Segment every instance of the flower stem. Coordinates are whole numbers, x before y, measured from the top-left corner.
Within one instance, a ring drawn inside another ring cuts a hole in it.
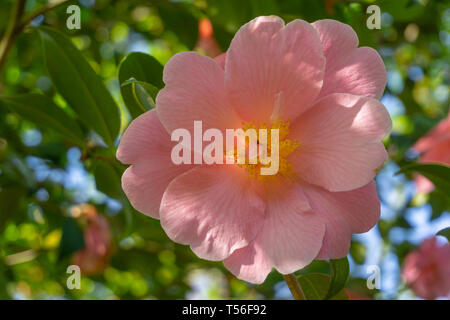
[[[291,293],[295,300],[306,300],[306,298],[300,285],[295,275],[293,274],[286,274],[288,275],[283,275],[283,277],[287,284],[291,292]]]

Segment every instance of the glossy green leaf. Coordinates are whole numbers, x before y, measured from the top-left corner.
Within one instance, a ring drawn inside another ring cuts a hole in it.
[[[307,300],[324,300],[327,295],[329,289],[330,281],[331,281],[330,276],[324,274],[316,273],[312,273],[298,276],[298,280]],[[342,290],[341,290],[331,297],[331,300],[348,300],[346,293]]]
[[[108,196],[121,202],[123,209],[122,211],[125,219],[125,235],[130,235],[133,221],[132,208],[121,188],[121,177],[123,173],[123,169],[121,165],[116,162],[114,163],[108,162],[104,160],[97,159],[92,161],[91,168],[93,171],[95,177],[97,189],[104,193]]]
[[[133,79],[138,82],[148,84],[155,88],[155,90],[162,88],[164,84],[162,80],[163,68],[161,64],[156,59],[149,55],[138,52],[133,52],[124,57],[119,66],[119,82],[121,85],[121,91],[122,97],[132,117],[135,118],[147,110],[136,100],[136,95],[133,89],[136,89],[131,85],[124,85]],[[151,96],[155,99],[157,91]]]
[[[81,53],[64,34],[47,27],[39,27],[39,31],[42,41],[44,51],[44,55],[47,68],[54,85],[58,91],[74,110],[82,121],[91,129],[97,132],[104,140],[107,145],[113,146],[120,129],[120,121],[119,110],[111,95],[100,78],[95,72]]]
[[[152,85],[148,83],[136,80],[133,78],[122,84],[122,87],[130,86],[134,101],[135,101],[142,113],[154,108],[155,106],[155,99],[159,89]]]
[[[450,242],[450,227],[449,227],[447,228],[446,228],[442,230],[441,230],[436,234],[440,236],[446,237],[449,242]]]
[[[56,105],[51,99],[46,96],[39,94],[23,94],[25,95],[7,96],[0,96],[0,104],[3,104],[12,111],[15,112],[25,119],[35,123],[40,127],[52,129],[66,138],[81,146],[84,144],[84,135],[77,122]]]
[[[416,163],[400,168],[402,169],[395,174],[406,173],[417,173],[422,175],[429,179],[440,192],[441,190],[441,194],[449,197],[448,189],[450,191],[450,167],[446,165],[442,164],[430,163]]]
[[[347,257],[339,259],[331,259],[329,263],[330,263],[330,282],[328,291],[326,295],[325,299],[329,299],[333,297],[344,288],[348,278],[349,274],[349,265]]]
[[[113,165],[106,161],[100,160],[94,160],[93,163],[93,170],[96,181],[96,187],[101,191],[110,197],[118,199],[122,197],[123,193],[121,187],[121,180],[120,175],[116,168]]]

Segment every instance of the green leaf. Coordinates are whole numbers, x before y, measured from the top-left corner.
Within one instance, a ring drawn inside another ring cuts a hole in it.
[[[120,129],[120,119],[119,110],[112,97],[100,78],[94,71],[87,61],[80,52],[64,34],[47,27],[39,27],[38,29],[41,37],[44,51],[44,56],[49,74],[55,86],[58,91],[74,110],[82,121],[91,129],[97,132],[104,140],[107,145],[113,146]]]
[[[93,170],[96,182],[97,189],[101,191],[110,197],[117,199],[121,198],[123,194],[121,187],[121,180],[120,175],[114,166],[108,162],[100,160],[94,160],[93,163]]]
[[[66,138],[81,146],[84,144],[84,135],[77,122],[56,105],[51,99],[46,96],[39,94],[24,94],[26,95],[8,96],[0,96],[0,104],[3,104],[12,111],[15,112],[25,119],[35,123],[41,127],[52,129]]]
[[[330,259],[330,282],[328,291],[326,295],[325,299],[329,299],[333,297],[344,288],[348,278],[349,274],[349,265],[347,257],[339,259]]]
[[[121,91],[122,97],[132,117],[135,118],[149,109],[143,109],[143,108],[136,99],[136,95],[133,91],[133,86],[129,85],[124,85],[132,79],[140,83],[145,83],[155,88],[155,90],[161,89],[164,85],[162,79],[163,71],[163,67],[156,59],[149,55],[138,52],[133,52],[124,57],[119,66],[119,82],[121,85]],[[153,99],[156,97],[157,90],[153,96],[152,94]]]
[[[450,188],[450,167],[446,165],[442,164],[430,163],[416,163],[400,168],[402,169],[395,174],[406,173],[411,173],[413,172],[421,174],[427,178],[433,183],[437,190],[441,191],[441,195],[442,194],[447,197],[450,197],[448,191]]]
[[[72,254],[77,251],[85,247],[83,232],[78,224],[75,219],[71,218],[66,218],[63,225],[62,234],[59,251],[59,258],[61,259]]]
[[[430,219],[435,219],[441,216],[442,213],[446,211],[450,211],[450,197],[445,197],[441,195],[443,193],[438,190],[435,190],[429,194],[429,198],[428,202],[431,204],[432,212]]]
[[[450,242],[450,227],[449,227],[447,228],[446,228],[442,230],[441,230],[436,234],[440,236],[446,237],[449,242]]]
[[[122,211],[124,215],[126,229],[124,234],[129,235],[132,231],[132,225],[133,221],[132,210],[130,204],[122,190],[121,185],[121,176],[123,172],[121,165],[114,161],[114,163],[96,159],[97,160],[93,160],[91,169],[92,169],[95,177],[97,189],[104,193],[110,197],[120,201],[123,207]]]
[[[329,288],[331,279],[328,275],[317,273],[307,274],[298,276],[298,280],[307,300],[324,300],[327,295]],[[346,293],[342,290],[341,290],[331,297],[331,300],[348,300]]]
[[[197,15],[187,1],[153,1],[153,4],[156,8],[166,31],[173,32],[181,43],[188,47],[188,49],[193,49],[196,44],[198,37],[198,22]]]
[[[238,30],[240,26],[251,20],[252,16],[252,9],[249,1],[233,0],[207,0],[208,6],[207,5],[208,15],[212,22],[222,25],[226,30],[233,33]],[[236,10],[237,7],[240,10]]]
[[[122,85],[122,87],[127,86],[131,86],[131,90],[134,100],[139,107],[139,108],[143,113],[155,107],[155,103],[154,100],[156,96],[159,91],[159,89],[152,85],[146,82],[138,81],[133,78],[129,79],[131,80],[125,81]]]
[[[392,15],[395,19],[395,20],[400,22],[413,21],[419,18],[424,12],[425,6],[413,0],[398,0],[394,1],[390,0],[383,0],[377,4],[381,7],[381,12],[386,12]]]

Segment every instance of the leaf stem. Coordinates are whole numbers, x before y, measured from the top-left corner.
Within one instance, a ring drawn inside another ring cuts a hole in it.
[[[288,274],[284,275],[283,273],[283,277],[287,284],[289,288],[291,293],[295,300],[306,300],[306,298],[300,285],[295,275],[293,274]]]
[[[2,69],[7,59],[9,53],[15,41],[19,35],[23,30],[32,20],[38,16],[46,13],[46,12],[72,0],[60,0],[49,3],[45,5],[41,8],[23,17],[25,9],[26,0],[17,0],[13,5],[11,13],[11,17],[8,25],[4,35],[0,43],[0,70]]]
[[[0,69],[2,68],[6,61],[7,56],[21,30],[17,30],[17,26],[24,12],[25,8],[26,0],[17,0],[13,5],[11,12],[10,19],[7,28],[3,37],[0,43]]]
[[[27,15],[21,20],[19,25],[17,27],[22,29],[37,17],[41,15],[46,13],[46,12],[72,0],[57,0],[59,1],[54,1],[49,3],[45,5],[39,9]]]

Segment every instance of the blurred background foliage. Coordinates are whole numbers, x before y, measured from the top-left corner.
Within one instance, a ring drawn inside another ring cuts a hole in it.
[[[383,215],[377,227],[366,234],[354,236],[350,256],[351,276],[346,288],[355,295],[367,298],[413,298],[413,294],[399,278],[403,258],[424,239],[450,225],[448,191],[418,194],[410,175],[393,175],[417,156],[411,149],[414,143],[448,114],[450,70],[450,3],[443,0],[382,0],[378,1],[288,0],[81,0],[68,2],[34,18],[17,38],[1,71],[0,97],[0,298],[136,299],[147,298],[173,299],[184,298],[286,298],[290,296],[280,275],[273,272],[261,286],[250,285],[235,278],[220,263],[200,260],[185,246],[175,244],[168,239],[157,221],[134,211],[120,189],[120,177],[124,167],[115,160],[115,147],[123,130],[141,111],[131,93],[143,90],[150,94],[162,86],[160,69],[174,53],[187,50],[209,51],[199,43],[199,21],[208,18],[211,22],[220,51],[225,51],[238,28],[256,16],[275,14],[288,21],[298,18],[311,22],[328,17],[350,24],[358,34],[361,46],[374,47],[383,58],[388,72],[388,84],[382,100],[393,118],[393,133],[385,140],[390,158],[377,177]],[[51,79],[64,74],[71,66],[44,54],[52,45],[51,31],[39,26],[48,26],[65,34],[80,51],[94,71],[100,76],[114,100],[104,110],[111,141],[107,141],[98,120],[80,115],[80,102],[73,103]],[[91,250],[87,230],[94,227],[103,228],[106,247],[89,259],[101,257],[90,273],[83,275],[80,290],[70,290],[66,288],[67,267],[84,252]],[[382,290],[369,290],[366,285],[367,265],[380,265],[382,276]],[[366,8],[371,4],[379,4],[382,14],[381,30],[368,30]],[[81,7],[81,30],[68,30],[66,7],[75,3]],[[3,0],[0,4],[0,34],[5,33],[15,1]],[[329,272],[327,262],[316,261],[300,272]],[[42,0],[27,0],[24,10],[28,15],[48,4]],[[134,82],[121,88],[121,84],[132,77],[152,84],[152,89]],[[13,100],[4,97],[18,94],[32,94]],[[155,60],[140,56],[131,52],[150,54]],[[142,72],[142,65],[153,72]],[[42,107],[39,114],[33,107]]]

